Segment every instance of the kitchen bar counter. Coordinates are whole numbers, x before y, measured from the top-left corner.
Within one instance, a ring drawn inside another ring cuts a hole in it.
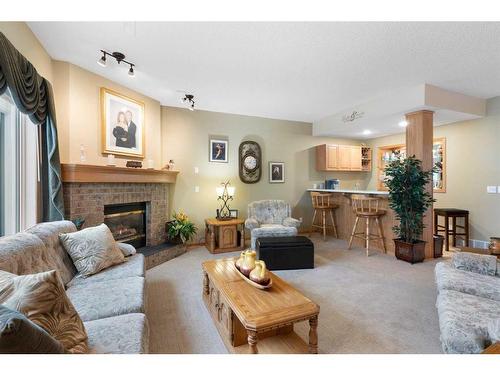
[[[392,227],[396,224],[394,211],[389,208],[388,192],[384,191],[362,190],[336,189],[307,189],[308,192],[312,192],[333,193],[332,203],[336,204],[340,207],[335,210],[335,217],[337,225],[337,230],[339,238],[348,242],[352,231],[356,216],[352,209],[352,204],[350,198],[351,194],[358,194],[375,195],[379,196],[379,208],[385,210],[386,214],[380,218],[385,238],[385,244],[387,249],[387,253],[394,254],[394,248]],[[372,240],[370,243],[370,254],[382,250],[382,246],[381,241]],[[353,241],[353,246],[361,247],[365,247],[364,241],[355,237]],[[362,218],[358,225],[357,232],[361,232],[365,230],[366,222]],[[379,233],[373,219],[370,228],[371,233]]]
[[[317,189],[311,188],[313,189],[307,189],[307,191],[323,192],[328,193],[342,193],[353,194],[372,195],[389,195],[388,191],[366,190],[343,189]]]

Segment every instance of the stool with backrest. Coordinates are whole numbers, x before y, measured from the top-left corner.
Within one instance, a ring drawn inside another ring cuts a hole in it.
[[[449,251],[449,236],[452,235],[452,246],[456,248],[456,237],[460,236],[464,237],[465,247],[469,247],[469,211],[461,209],[451,208],[434,208],[434,234],[438,236],[439,232],[445,232],[446,251]],[[439,225],[438,220],[440,215],[444,217],[444,225]],[[459,226],[457,223],[457,218],[463,218],[464,224]],[[452,220],[452,230],[449,229],[449,221],[450,217]],[[462,229],[462,233],[457,233],[457,228]]]
[[[326,240],[326,232],[330,227],[333,231],[334,235],[338,238],[334,210],[339,207],[337,204],[333,203],[333,194],[329,193],[311,192],[312,205],[314,210],[312,221],[311,228],[309,236],[311,236],[314,228],[320,228],[323,234],[323,239]],[[316,224],[315,221],[319,212],[320,224]],[[329,216],[331,221],[331,225],[328,225],[327,220],[327,216]]]
[[[386,249],[382,227],[380,219],[387,212],[379,208],[379,198],[363,195],[353,194],[351,196],[352,208],[356,216],[355,223],[351,234],[348,248],[350,249],[354,237],[362,239],[365,241],[366,253],[367,257],[369,254],[369,244],[370,240],[378,240],[382,242],[384,253],[386,253]],[[366,219],[365,232],[356,232],[358,224],[360,219]],[[378,235],[370,233],[370,221],[374,219],[377,226],[379,234]]]

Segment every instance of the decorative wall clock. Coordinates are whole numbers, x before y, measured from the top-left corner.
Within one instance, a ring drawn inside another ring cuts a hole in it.
[[[256,142],[252,141],[245,141],[240,144],[239,149],[239,175],[242,182],[247,183],[256,183],[260,180],[261,176],[261,169],[262,159],[261,148]]]

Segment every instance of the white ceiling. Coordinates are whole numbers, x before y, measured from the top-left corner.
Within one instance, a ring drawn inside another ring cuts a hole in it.
[[[71,23],[51,22],[29,22],[30,27],[53,58],[69,62],[106,77],[158,100],[164,105],[181,106],[179,89],[195,94],[197,108],[206,110],[312,122],[392,90],[427,83],[446,89],[482,98],[488,98],[500,95],[500,49],[498,45],[500,23],[219,23],[75,22]],[[124,66],[101,68],[96,62],[100,56],[99,49],[123,52],[137,67],[137,77],[130,79]]]

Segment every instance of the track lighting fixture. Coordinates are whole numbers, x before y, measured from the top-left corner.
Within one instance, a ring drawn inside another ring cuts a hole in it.
[[[107,56],[113,57],[117,62],[119,64],[122,62],[129,65],[128,75],[131,77],[135,77],[135,73],[134,70],[135,64],[125,60],[125,55],[122,53],[118,52],[114,52],[110,53],[104,50],[101,50],[102,56],[98,61],[97,63],[101,66],[106,67],[106,62]]]
[[[186,95],[182,98],[182,102],[186,105],[189,110],[194,111],[195,107],[194,95],[190,94],[184,94]]]

